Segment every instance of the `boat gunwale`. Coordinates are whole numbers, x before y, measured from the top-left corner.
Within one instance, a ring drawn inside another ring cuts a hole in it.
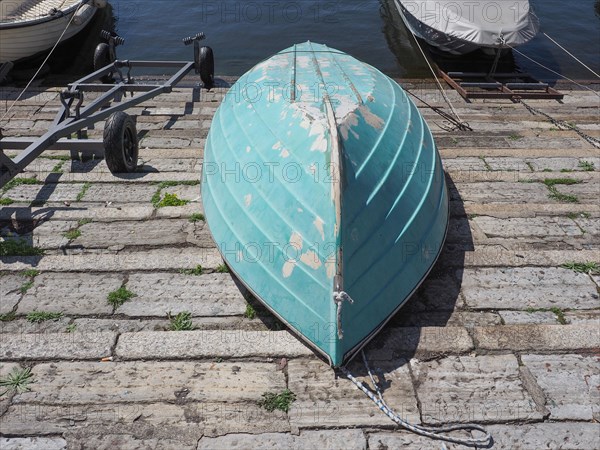
[[[38,25],[60,19],[67,18],[78,9],[81,4],[80,2],[69,7],[64,10],[58,10],[63,14],[50,15],[33,19],[19,19],[12,21],[4,21],[0,20],[0,31],[5,30],[19,28],[25,28]]]

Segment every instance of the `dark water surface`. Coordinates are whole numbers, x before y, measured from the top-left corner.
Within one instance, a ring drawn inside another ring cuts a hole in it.
[[[150,0],[144,1],[112,0],[118,33],[127,38],[127,45],[122,50],[121,55],[128,58],[169,59],[191,59],[191,52],[180,44],[179,38],[204,30],[208,38],[206,43],[214,48],[217,60],[217,73],[224,75],[240,75],[259,61],[292,44],[308,40],[324,43],[347,52],[391,75],[411,78],[426,76],[429,72],[410,35],[402,23],[392,0],[302,0],[282,1]],[[532,4],[541,21],[542,29],[594,69],[600,72],[600,17],[594,8],[596,0],[532,0]],[[590,79],[594,76],[574,62],[543,35],[539,35],[535,40],[519,49],[522,53],[567,76],[582,79]],[[556,78],[553,74],[542,69],[519,54],[515,54],[516,64],[521,68],[542,78]]]
[[[295,43],[311,40],[343,50],[393,76],[412,78],[431,76],[428,69],[410,34],[403,25],[392,0],[298,0],[284,1],[268,0],[246,1],[190,0],[110,0],[112,11],[105,11],[96,18],[84,39],[77,39],[77,45],[83,44],[76,63],[69,66],[53,67],[53,71],[77,74],[89,72],[94,47],[99,40],[99,29],[112,27],[126,39],[126,45],[117,50],[120,59],[189,60],[193,57],[191,47],[184,47],[181,38],[203,31],[207,36],[206,44],[214,48],[217,74],[239,76],[258,62]],[[596,71],[600,73],[600,0],[531,0],[532,4],[542,24],[542,29]],[[541,34],[531,42],[518,48],[520,52],[569,77],[579,79],[595,79],[592,75]],[[503,61],[505,69],[512,65],[545,80],[554,80],[558,77],[515,52]],[[449,61],[453,69],[472,70],[474,62],[485,68],[492,63],[477,54]],[[68,52],[69,56],[76,52],[70,44]]]

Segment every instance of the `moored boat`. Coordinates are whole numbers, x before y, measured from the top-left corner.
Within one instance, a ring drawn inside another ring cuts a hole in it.
[[[0,63],[17,61],[51,49],[61,37],[64,31],[61,42],[74,36],[86,27],[96,13],[98,7],[106,5],[106,0],[83,1],[79,0],[0,0]]]
[[[494,54],[497,50],[522,45],[534,38],[539,30],[539,21],[528,0],[494,1],[475,2],[471,1],[439,0],[393,0],[405,24],[414,35],[431,45],[451,54],[462,55],[481,49],[488,53]]]
[[[204,150],[202,194],[207,223],[226,263],[247,288],[290,328],[337,367],[358,352],[409,298],[427,275],[441,251],[448,223],[448,198],[441,161],[428,126],[413,103],[398,84],[374,68],[338,50],[308,42],[281,51],[244,74],[229,91],[215,115]]]

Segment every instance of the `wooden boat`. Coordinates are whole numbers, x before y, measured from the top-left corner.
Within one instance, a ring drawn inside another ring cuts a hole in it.
[[[225,261],[246,287],[289,327],[337,367],[352,357],[398,310],[425,278],[442,249],[448,223],[448,198],[441,161],[430,132],[420,113],[398,84],[374,68],[338,50],[308,42],[281,51],[244,74],[230,90],[215,115],[205,147],[202,191],[207,223]]]
[[[431,45],[451,54],[462,55],[480,49],[487,53],[495,54],[498,49],[513,47],[524,44],[534,38],[539,30],[539,21],[528,0],[494,1],[477,2],[448,0],[393,0],[407,28],[417,37],[422,39]]]
[[[26,58],[50,49],[54,46],[69,23],[72,20],[61,41],[69,39],[85,28],[97,11],[97,7],[106,6],[106,0],[85,1],[79,0],[0,0],[0,63],[13,62]]]

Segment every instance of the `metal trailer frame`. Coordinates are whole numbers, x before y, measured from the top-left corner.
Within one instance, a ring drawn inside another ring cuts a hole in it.
[[[510,99],[510,100],[527,99],[550,99],[559,100],[563,99],[564,95],[547,84],[538,81],[526,73],[483,73],[461,72],[445,72],[439,69],[439,73],[445,81],[461,95],[466,100],[477,98]],[[520,80],[513,82],[509,80]]]
[[[31,163],[46,150],[53,149],[70,150],[73,155],[77,153],[100,155],[104,152],[104,140],[82,139],[82,130],[100,121],[108,119],[112,114],[125,110],[164,93],[170,93],[177,84],[193,69],[200,73],[199,41],[204,39],[204,34],[200,33],[196,36],[184,39],[186,45],[194,43],[195,60],[191,62],[181,61],[142,61],[118,60],[68,85],[67,89],[60,93],[61,107],[48,131],[39,138],[13,138],[3,137],[0,129],[0,188],[4,187],[9,181],[19,174]],[[154,83],[137,83],[130,73],[136,68],[166,68],[177,70],[167,81]],[[94,92],[102,94],[83,107],[85,92]],[[14,159],[4,154],[4,150],[22,150]],[[115,83],[95,82],[110,79],[116,74],[118,79]],[[77,133],[77,139],[71,139],[72,133]],[[132,97],[124,99],[129,91]],[[127,74],[123,76],[123,69],[127,69]],[[111,41],[111,48],[114,53],[114,47]]]

